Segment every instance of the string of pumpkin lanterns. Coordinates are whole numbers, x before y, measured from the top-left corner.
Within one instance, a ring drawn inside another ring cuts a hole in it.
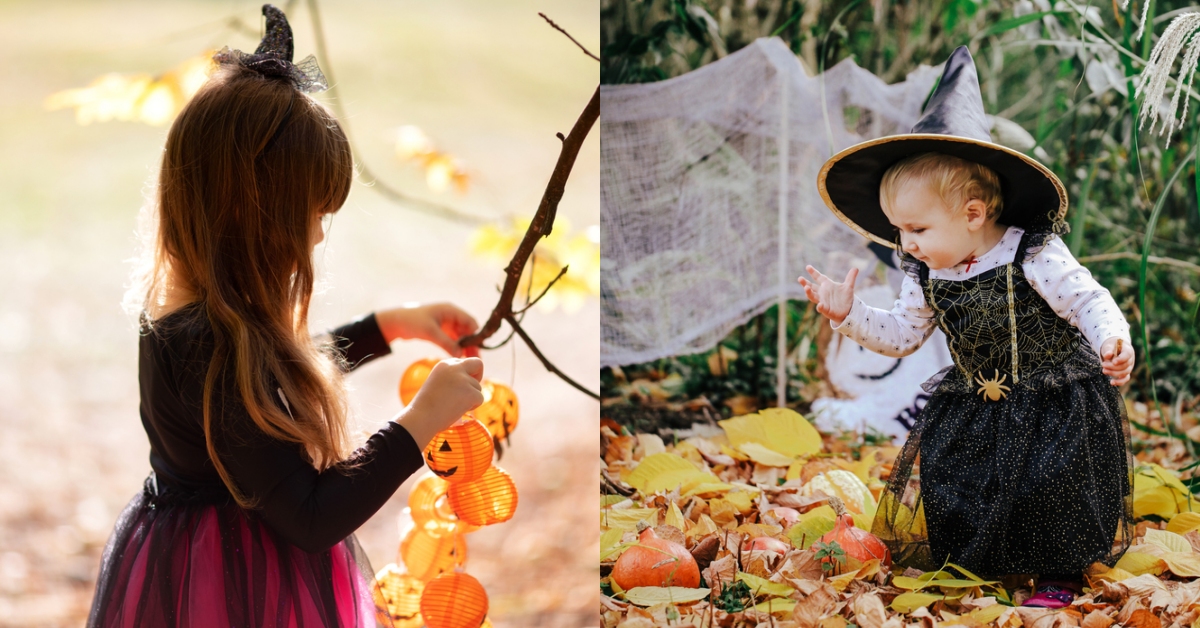
[[[484,403],[432,439],[423,453],[429,470],[410,490],[407,507],[400,517],[399,563],[390,563],[377,573],[376,605],[381,613],[385,609],[394,628],[490,628],[487,593],[478,580],[463,571],[467,556],[466,535],[484,526],[508,521],[515,512],[518,499],[514,481],[492,461],[501,441],[507,441],[518,422],[518,403],[514,392],[506,385],[484,379],[482,383]],[[406,405],[411,402],[439,359],[427,358],[412,363],[404,372],[399,383],[400,400]]]

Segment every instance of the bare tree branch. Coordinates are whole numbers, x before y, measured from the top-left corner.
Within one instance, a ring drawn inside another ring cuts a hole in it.
[[[530,349],[548,370],[557,375],[567,383],[589,396],[599,401],[600,397],[599,394],[588,389],[572,379],[560,370],[543,355],[531,339],[520,326],[518,322],[514,316],[510,314],[505,319],[516,333],[522,338]]]
[[[585,47],[571,36],[566,30],[559,26],[543,13],[539,12],[538,14],[554,28],[565,35],[574,43],[588,56],[597,61],[601,61],[598,57],[592,53]]]

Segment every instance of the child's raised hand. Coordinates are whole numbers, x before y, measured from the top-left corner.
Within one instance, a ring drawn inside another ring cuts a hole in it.
[[[836,324],[840,325],[848,314],[854,302],[854,285],[858,272],[858,268],[851,268],[843,282],[837,282],[824,275],[810,265],[805,268],[815,281],[811,281],[801,276],[798,281],[804,289],[807,297],[817,306],[817,311],[827,317]]]
[[[413,304],[377,312],[376,319],[385,338],[389,342],[398,339],[417,339],[429,341],[439,346],[451,356],[478,357],[478,351],[476,347],[463,348],[459,346],[458,339],[477,332],[478,324],[472,316],[451,303],[434,303],[432,304]]]
[[[478,358],[451,358],[438,362],[432,369],[428,377],[398,421],[407,429],[422,449],[436,434],[450,426],[466,413],[482,404],[484,400],[481,383],[484,363]]]
[[[1125,384],[1130,378],[1130,374],[1134,367],[1135,357],[1134,351],[1130,344],[1123,339],[1115,337],[1111,337],[1104,341],[1101,347],[1102,369],[1104,374],[1109,376],[1112,384],[1118,386]]]

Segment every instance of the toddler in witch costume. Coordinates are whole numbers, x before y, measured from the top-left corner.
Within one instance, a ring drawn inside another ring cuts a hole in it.
[[[340,210],[353,179],[353,161],[347,138],[329,110],[306,94],[326,86],[313,58],[293,65],[292,33],[281,10],[265,4],[267,34],[253,55],[226,49],[215,55],[219,67],[181,112],[168,133],[156,195],[156,242],[132,292],[140,310],[139,369],[142,420],[150,445],[151,475],[120,515],[103,553],[88,628],[179,627],[361,628],[393,625],[386,613],[376,614],[373,571],[353,535],[423,463],[423,447],[481,401],[482,361],[472,357],[439,361],[406,409],[352,452],[342,374],[387,353],[393,339],[424,339],[460,356],[458,339],[475,331],[476,322],[450,303],[385,309],[333,330],[331,341],[318,345],[309,334],[307,317],[314,281],[313,249],[324,238],[322,219]]]
[[[947,61],[941,81],[912,133],[863,142],[833,156],[819,173],[818,186],[831,211],[866,238],[899,249],[906,278],[892,311],[871,308],[853,297],[854,269],[840,284],[808,266],[812,279],[799,278],[808,297],[836,329],[868,349],[896,358],[914,352],[937,326],[945,332],[954,362],[923,385],[931,396],[897,459],[874,521],[872,532],[886,542],[898,564],[931,571],[948,560],[980,575],[1039,574],[1039,590],[1026,604],[1060,608],[1079,590],[1081,571],[1098,561],[1112,566],[1132,540],[1132,460],[1127,419],[1118,386],[1128,381],[1134,362],[1128,326],[1110,294],[1075,260],[1058,235],[1065,232],[1066,191],[1056,176],[1036,160],[991,142],[974,65],[967,48],[959,47]]]

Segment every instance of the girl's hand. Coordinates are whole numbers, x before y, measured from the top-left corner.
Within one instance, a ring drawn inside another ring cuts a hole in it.
[[[453,304],[447,303],[434,303],[421,305],[412,305],[376,312],[376,319],[385,338],[389,342],[398,339],[415,339],[426,340],[437,345],[453,357],[478,357],[478,347],[469,347],[465,349],[459,346],[458,339],[476,332],[478,325],[473,317]]]
[[[483,363],[479,358],[456,359],[451,357],[436,364],[412,401],[397,421],[409,431],[418,445],[423,449],[436,434],[452,425],[466,413],[482,404],[484,399],[481,386]]]
[[[858,268],[852,268],[848,273],[843,283],[836,282],[821,273],[810,265],[805,267],[816,283],[801,277],[797,280],[804,289],[807,297],[817,306],[817,311],[827,317],[839,326],[848,314],[854,302],[854,285],[858,272]]]
[[[1104,341],[1101,348],[1102,368],[1104,374],[1110,376],[1111,383],[1115,386],[1120,386],[1129,381],[1131,372],[1134,366],[1135,355],[1130,343],[1116,337],[1111,337]],[[1117,344],[1123,345],[1118,350]]]

